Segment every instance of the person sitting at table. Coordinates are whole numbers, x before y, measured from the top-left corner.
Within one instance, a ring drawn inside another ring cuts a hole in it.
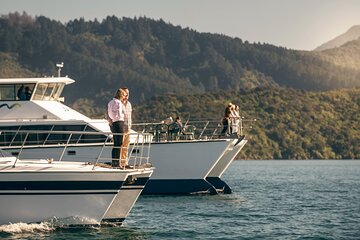
[[[175,121],[169,125],[169,133],[171,140],[173,137],[173,135],[175,135],[175,139],[178,140],[180,134],[183,130],[183,126],[182,124],[181,117],[179,116],[177,117],[176,117]]]
[[[160,122],[167,125],[168,125],[168,126],[173,123],[173,119],[170,115],[169,117],[162,121]]]

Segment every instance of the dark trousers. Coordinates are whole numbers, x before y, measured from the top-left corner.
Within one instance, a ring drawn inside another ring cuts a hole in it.
[[[117,121],[112,123],[111,131],[115,134],[113,136],[114,142],[114,146],[112,150],[112,165],[117,167],[118,166],[119,166],[120,153],[120,149],[122,145],[123,141],[123,135],[119,135],[119,134],[124,133],[124,121]]]
[[[223,128],[221,132],[221,135],[226,135],[224,134],[229,133],[228,128],[229,130],[230,120],[228,118],[224,118],[222,122],[223,124]],[[231,132],[231,128],[230,126],[230,130]]]

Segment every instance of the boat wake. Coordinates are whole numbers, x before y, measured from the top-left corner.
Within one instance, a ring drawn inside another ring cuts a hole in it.
[[[0,225],[0,233],[15,234],[23,234],[42,233],[47,233],[53,231],[55,228],[51,223],[47,222],[44,222],[40,223],[34,223],[30,224],[24,223],[12,223],[4,225]]]
[[[94,220],[86,218],[72,217],[59,219],[55,217],[40,223],[12,223],[0,225],[0,236],[4,234],[8,234],[15,235],[19,234],[24,235],[37,233],[35,234],[45,234],[54,231],[58,229],[80,228],[84,227],[85,228],[96,228],[100,226],[98,222]],[[84,222],[84,225],[81,225],[81,222]]]

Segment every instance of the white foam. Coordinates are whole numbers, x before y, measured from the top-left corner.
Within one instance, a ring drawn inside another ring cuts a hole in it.
[[[2,232],[11,234],[15,234],[34,233],[42,233],[49,232],[53,230],[54,230],[54,226],[51,224],[47,222],[43,222],[45,223],[34,223],[30,224],[24,223],[16,223],[12,224],[12,223],[5,225],[0,225],[0,232]]]
[[[35,234],[45,234],[53,231],[58,228],[65,228],[78,226],[79,227],[89,227],[95,229],[101,225],[96,220],[83,217],[80,218],[78,217],[58,218],[54,217],[40,223],[21,223],[23,222],[15,223],[10,223],[5,225],[0,225],[0,233],[4,233],[18,235],[19,233],[23,237],[25,235],[37,233]]]

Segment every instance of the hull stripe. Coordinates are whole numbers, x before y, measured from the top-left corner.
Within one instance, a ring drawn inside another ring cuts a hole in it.
[[[113,195],[119,193],[116,191],[112,192],[16,192],[8,193],[10,192],[4,193],[0,192],[0,195],[2,196],[6,196],[23,195],[90,195],[88,194],[95,195]]]
[[[124,181],[0,181],[0,191],[9,190],[100,190],[98,189],[105,190],[118,190],[123,185]]]

